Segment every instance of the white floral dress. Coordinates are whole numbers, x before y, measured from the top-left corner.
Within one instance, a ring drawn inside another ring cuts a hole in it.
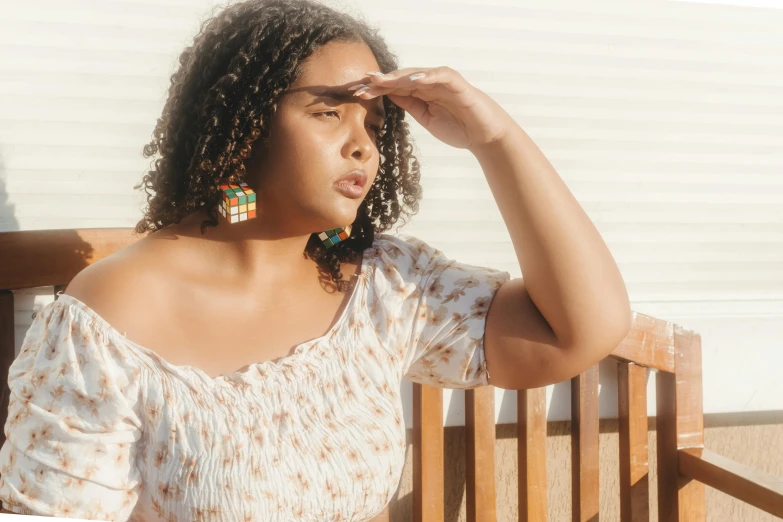
[[[398,488],[406,445],[400,389],[401,378],[445,388],[466,389],[488,384],[483,341],[487,310],[497,289],[510,278],[509,272],[459,263],[414,236],[377,234],[372,247],[363,251],[361,274],[341,318],[325,335],[299,345],[291,355],[214,378],[196,367],[171,365],[152,351],[129,340],[79,300],[65,293],[39,311],[9,372],[10,405],[4,430],[7,440],[0,450],[0,499],[4,508],[17,513],[96,520],[139,521],[366,521],[381,513]]]

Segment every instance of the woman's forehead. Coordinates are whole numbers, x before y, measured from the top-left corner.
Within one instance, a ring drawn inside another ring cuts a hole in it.
[[[350,86],[352,82],[357,82],[366,77],[368,72],[378,70],[378,64],[370,48],[362,43],[330,42],[317,50],[302,63],[301,70],[297,83],[307,84],[342,85]]]

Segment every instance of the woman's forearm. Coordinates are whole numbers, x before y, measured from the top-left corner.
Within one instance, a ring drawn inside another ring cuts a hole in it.
[[[471,150],[480,163],[510,235],[529,295],[563,346],[616,346],[627,333],[631,320],[631,311],[627,290],[620,272],[608,248],[594,225],[548,160],[524,130],[510,118],[509,128],[500,139]]]

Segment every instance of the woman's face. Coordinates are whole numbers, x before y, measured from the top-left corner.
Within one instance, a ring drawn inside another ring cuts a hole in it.
[[[377,145],[377,131],[383,127],[385,118],[382,96],[367,101],[355,96],[347,88],[360,83],[369,84],[368,72],[380,69],[369,47],[360,43],[331,42],[319,49],[304,62],[301,76],[282,97],[272,121],[268,146],[246,162],[250,185],[257,193],[258,218],[266,223],[275,224],[292,233],[304,235],[350,224],[355,220],[358,209],[376,177],[380,160]],[[335,181],[356,169],[364,171],[368,177],[360,198],[353,199],[335,189]]]

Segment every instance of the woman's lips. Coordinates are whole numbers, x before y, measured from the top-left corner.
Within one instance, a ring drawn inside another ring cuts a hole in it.
[[[350,182],[343,181],[334,184],[335,189],[347,197],[355,199],[357,198],[361,198],[363,193],[363,189],[361,186],[354,184]]]

